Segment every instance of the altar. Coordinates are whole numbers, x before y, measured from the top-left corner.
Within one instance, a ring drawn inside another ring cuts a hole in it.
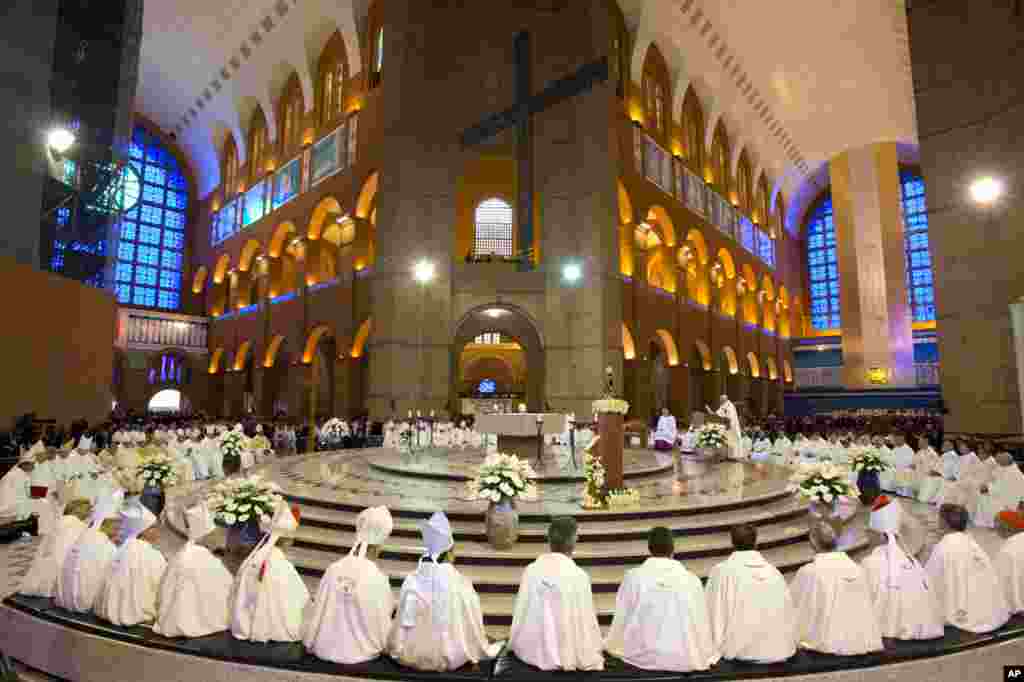
[[[517,455],[521,458],[533,459],[537,457],[538,449],[538,425],[541,436],[564,433],[567,428],[567,416],[560,413],[500,413],[498,414],[481,414],[476,417],[475,430],[481,433],[497,435],[497,447],[500,452]],[[543,442],[539,445],[543,449]]]

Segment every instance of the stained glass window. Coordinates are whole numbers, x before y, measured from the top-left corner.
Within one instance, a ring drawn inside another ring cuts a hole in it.
[[[475,225],[474,256],[491,255],[509,257],[513,256],[513,214],[512,207],[506,202],[500,199],[494,198],[481,202],[478,206],[475,213]]]
[[[839,300],[839,281],[833,213],[831,197],[826,197],[816,208],[809,221],[807,231],[807,260],[810,283],[810,293],[811,321],[814,328],[820,330],[837,329],[841,327]]]
[[[133,131],[130,153],[134,166],[144,181],[141,200],[136,210],[127,211],[121,218],[120,233],[115,270],[115,289],[119,303],[173,310],[179,309],[183,259],[184,235],[188,203],[187,184],[177,160],[158,138],[137,126]]]
[[[900,174],[905,239],[908,300],[910,304],[914,322],[935,321],[934,282],[929,242],[928,219],[926,207],[924,182],[920,175],[910,170],[902,170]]]

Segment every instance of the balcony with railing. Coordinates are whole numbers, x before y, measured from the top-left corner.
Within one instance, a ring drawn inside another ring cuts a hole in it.
[[[115,345],[123,349],[144,350],[157,350],[169,347],[179,348],[189,352],[207,353],[208,322],[206,318],[179,314],[120,309],[118,320],[118,332]]]

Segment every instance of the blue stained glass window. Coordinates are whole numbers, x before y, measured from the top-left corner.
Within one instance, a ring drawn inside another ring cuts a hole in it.
[[[745,216],[741,215],[739,220],[740,240],[743,247],[752,253],[756,253],[755,228],[751,220]]]
[[[812,326],[819,330],[832,329],[840,327],[839,294],[839,282],[831,197],[826,197],[816,207],[809,220],[807,228],[807,254],[808,272],[810,279],[810,305]]]
[[[756,228],[757,252],[758,257],[767,265],[774,268],[776,264],[775,257],[775,243],[768,232]],[[833,253],[835,249],[830,249]]]
[[[70,208],[62,207],[57,210],[57,221],[58,225],[62,226],[66,226],[68,224],[70,217]]]
[[[928,221],[924,182],[920,175],[913,171],[904,168],[900,174],[907,268],[908,291],[914,322],[934,321],[935,317],[933,276],[928,231]]]
[[[141,204],[122,216],[115,274],[115,292],[120,303],[174,310],[179,309],[184,245],[185,213],[189,206],[188,184],[174,155],[157,137],[149,134],[140,126],[135,126],[129,151],[132,165],[143,180]]]

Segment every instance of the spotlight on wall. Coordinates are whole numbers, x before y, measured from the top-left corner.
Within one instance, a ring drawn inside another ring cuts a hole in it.
[[[422,284],[429,282],[433,279],[435,272],[434,264],[426,260],[421,260],[415,264],[413,274],[416,281]]]
[[[583,274],[581,265],[577,263],[568,263],[562,266],[562,277],[565,282],[574,283],[580,280]]]
[[[64,154],[73,146],[76,140],[75,135],[68,128],[59,127],[50,131],[47,136],[47,144],[52,150],[58,154]]]
[[[484,311],[486,315],[492,318],[498,318],[505,312],[501,309],[497,308],[492,308]]]
[[[983,204],[990,204],[999,199],[1003,191],[1002,183],[991,176],[987,176],[976,180],[970,185],[970,193],[972,198],[976,203]]]

